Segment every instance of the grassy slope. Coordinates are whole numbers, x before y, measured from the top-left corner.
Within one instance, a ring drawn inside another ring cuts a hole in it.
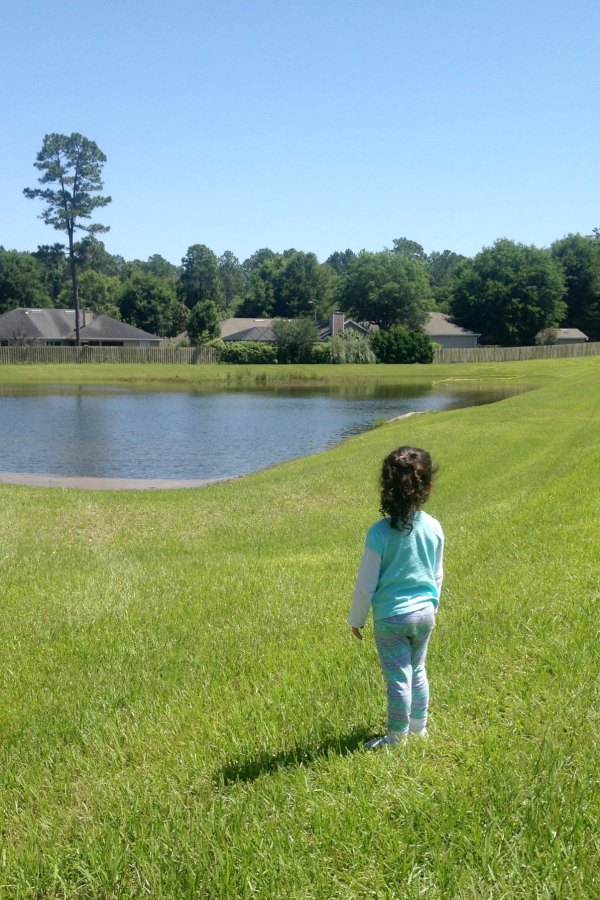
[[[0,897],[419,897],[598,897],[598,622],[600,359],[546,363],[508,364],[501,371],[548,382],[540,389],[491,406],[410,418],[352,439],[333,451],[200,491],[110,494],[0,485],[2,574],[0,757]],[[376,479],[381,456],[402,441],[429,447],[441,466],[429,509],[443,521],[448,541],[446,586],[429,662],[432,690],[432,737],[398,752],[371,755],[352,751],[384,723],[385,697],[369,632],[362,646],[351,639],[344,624],[364,531],[377,514]],[[475,368],[445,367],[461,378]]]

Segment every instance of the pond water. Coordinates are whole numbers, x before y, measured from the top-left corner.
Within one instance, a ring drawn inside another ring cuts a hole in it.
[[[216,479],[248,473],[282,461],[324,450],[343,439],[372,427],[377,421],[420,411],[450,409],[496,401],[525,389],[512,383],[489,385],[470,382],[465,385],[376,386],[227,389],[223,390],[135,389],[128,387],[78,385],[0,385],[0,471],[113,478]]]

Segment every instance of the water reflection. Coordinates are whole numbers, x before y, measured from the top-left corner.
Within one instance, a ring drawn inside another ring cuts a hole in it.
[[[342,439],[373,426],[377,420],[393,418],[409,412],[447,409],[492,402],[526,389],[510,381],[500,383],[474,382],[398,386],[375,384],[329,386],[315,385],[214,389],[166,386],[44,385],[0,385],[0,470],[63,475],[184,479],[217,478],[246,473],[289,459],[326,449]]]

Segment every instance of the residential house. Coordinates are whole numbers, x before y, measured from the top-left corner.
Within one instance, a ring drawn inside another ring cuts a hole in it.
[[[75,345],[75,310],[21,308],[17,308],[0,315],[0,346],[68,346]],[[80,344],[91,346],[157,347],[162,344],[162,338],[108,316],[81,309],[80,318]]]
[[[342,332],[351,332],[361,337],[367,337],[372,333],[372,329],[365,325],[358,323],[351,319],[346,319],[343,312],[336,311],[330,314],[328,321],[319,325],[319,334],[320,340],[325,340]]]
[[[274,320],[270,318],[230,318],[222,321],[220,335],[221,339],[225,341],[275,341],[275,336],[272,326]],[[319,340],[323,341],[343,331],[351,331],[362,336],[367,336],[371,333],[369,328],[346,318],[343,312],[333,312],[326,322],[316,323],[319,330]]]
[[[481,335],[470,331],[455,324],[451,321],[450,317],[445,314],[438,312],[430,312],[429,317],[423,328],[424,331],[432,342],[439,344],[443,349],[466,348],[473,348],[477,346],[478,340]]]
[[[556,344],[559,345],[584,343],[589,340],[588,336],[578,329],[576,328],[556,328]]]
[[[479,335],[452,323],[448,315],[432,311],[423,329],[432,341],[445,348],[477,347]],[[275,337],[272,327],[273,318],[230,318],[222,321],[220,337],[225,341],[274,341]],[[346,318],[343,312],[336,311],[331,313],[328,320],[319,324],[319,339],[323,341],[337,334],[350,331],[362,337],[367,337],[374,331],[378,330],[377,326],[369,326]]]

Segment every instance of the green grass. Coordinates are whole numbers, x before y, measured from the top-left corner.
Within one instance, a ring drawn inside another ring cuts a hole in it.
[[[192,365],[148,364],[42,364],[0,365],[0,384],[30,384],[37,383],[60,384],[133,384],[137,385],[168,384],[187,386],[243,386],[288,384],[312,386],[322,384],[391,384],[399,382],[425,384],[438,381],[517,379],[536,384],[561,374],[563,359],[529,362],[430,365],[223,365],[212,364]]]
[[[85,492],[0,485],[0,552],[3,587],[0,627],[0,897],[12,898],[255,897],[316,898],[596,898],[599,894],[599,582],[600,358],[467,367],[428,367],[429,378],[482,378],[495,371],[542,386],[495,405],[419,416],[380,427],[319,455],[285,464],[235,482],[182,492]],[[429,659],[432,700],[431,739],[390,753],[364,754],[360,743],[385,724],[385,695],[369,627],[362,645],[350,637],[345,622],[364,531],[377,514],[376,484],[380,458],[400,442],[430,448],[441,469],[428,509],[442,520],[447,536],[446,583]],[[388,377],[404,376],[405,368],[376,367]]]

